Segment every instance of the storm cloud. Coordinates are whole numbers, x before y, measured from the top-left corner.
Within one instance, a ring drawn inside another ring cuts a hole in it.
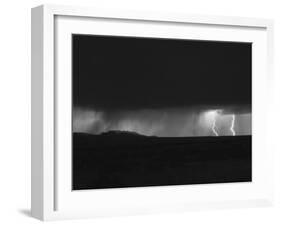
[[[97,134],[111,130],[120,130],[133,131],[142,134],[168,137],[173,136],[213,136],[212,125],[216,119],[216,125],[220,135],[231,135],[230,129],[232,117],[235,113],[235,128],[237,135],[246,135],[251,134],[251,105],[252,91],[251,84],[252,80],[251,55],[252,48],[251,43],[188,40],[172,39],[146,38],[86,35],[72,35],[73,55],[73,73],[72,77],[73,103],[73,131]],[[209,112],[219,112],[214,115]]]
[[[135,111],[117,112],[113,113],[99,112],[87,109],[75,108],[73,112],[73,131],[94,134],[100,134],[111,130],[115,130],[136,132],[140,134],[149,136],[170,137],[206,136],[214,136],[212,129],[213,122],[216,120],[216,125],[219,135],[231,135],[230,127],[231,127],[232,114],[222,111],[213,117],[209,113],[214,110],[176,109],[147,110]],[[236,118],[234,128],[237,135],[247,135],[251,134],[251,114],[243,112],[239,114],[236,113]]]

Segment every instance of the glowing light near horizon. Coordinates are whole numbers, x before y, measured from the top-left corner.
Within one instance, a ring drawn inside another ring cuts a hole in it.
[[[130,131],[149,136],[170,137],[182,137],[205,136],[230,136],[251,135],[251,113],[242,113],[238,112],[236,114],[230,109],[211,109],[199,112],[197,111],[191,111],[184,110],[180,111],[171,109],[163,112],[162,110],[148,110],[127,112],[114,115],[114,117],[106,115],[104,112],[79,108],[75,108],[73,112],[73,132],[77,132],[97,134],[112,130]]]

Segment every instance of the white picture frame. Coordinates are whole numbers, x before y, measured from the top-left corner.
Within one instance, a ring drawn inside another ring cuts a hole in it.
[[[32,187],[32,194],[31,209],[32,216],[41,220],[49,220],[103,216],[127,215],[160,212],[182,211],[198,209],[248,207],[271,205],[273,201],[272,154],[266,139],[266,117],[270,109],[269,101],[271,96],[273,53],[273,21],[265,19],[181,14],[127,11],[52,5],[44,5],[32,9]],[[252,184],[239,183],[221,184],[153,187],[145,188],[111,189],[95,191],[86,191],[72,192],[69,186],[70,170],[69,137],[65,136],[69,127],[70,118],[61,124],[61,111],[72,117],[69,111],[69,105],[62,105],[70,89],[69,85],[71,81],[69,77],[70,51],[68,35],[75,31],[75,33],[94,33],[99,32],[103,34],[145,35],[145,29],[139,30],[134,28],[137,23],[142,24],[165,27],[170,26],[169,32],[159,31],[151,36],[161,37],[173,35],[176,30],[172,27],[179,25],[183,27],[187,26],[200,27],[200,34],[195,31],[187,36],[193,39],[248,40],[256,44],[253,50],[260,54],[254,55],[253,80],[253,152],[257,153],[253,157],[254,178]],[[104,20],[109,21],[108,30],[102,30],[98,23]],[[114,29],[115,23],[121,23],[119,29]],[[95,26],[91,23],[96,20]],[[127,22],[123,27],[122,22]]]

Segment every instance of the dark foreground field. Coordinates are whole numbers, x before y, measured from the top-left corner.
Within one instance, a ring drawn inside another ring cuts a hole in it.
[[[148,186],[191,184],[231,182],[242,182],[251,181],[251,136],[198,137],[186,138],[172,138],[150,137],[129,133],[110,132],[102,135],[93,135],[77,133],[73,135],[73,190],[84,189],[110,188]]]

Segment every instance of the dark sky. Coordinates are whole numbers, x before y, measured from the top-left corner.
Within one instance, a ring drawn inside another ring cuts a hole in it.
[[[82,35],[73,35],[73,107],[83,107],[107,112],[148,109],[184,108],[202,106],[226,107],[228,106],[236,108],[243,106],[249,107],[251,103],[251,43],[244,43],[166,39],[105,36]]]

